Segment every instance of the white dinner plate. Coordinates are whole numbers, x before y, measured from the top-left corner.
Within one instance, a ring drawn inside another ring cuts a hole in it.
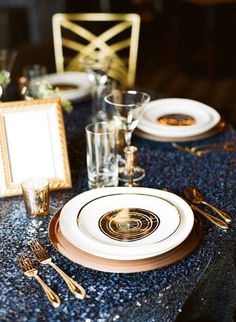
[[[75,197],[65,204],[61,212],[59,222],[61,231],[65,238],[74,245],[82,250],[94,255],[106,258],[120,260],[133,260],[146,258],[158,255],[168,251],[177,246],[185,240],[191,231],[193,226],[194,220],[192,211],[188,204],[181,198],[174,194],[159,190],[148,188],[134,188],[118,187],[116,188],[103,188],[91,190],[83,193]]]
[[[179,138],[183,137],[187,137],[197,135],[205,132],[209,130],[215,126],[220,120],[220,114],[214,109],[200,102],[188,99],[174,98],[170,98],[164,99],[155,100],[149,103],[146,107],[137,127],[141,130],[147,133],[158,136]],[[175,115],[192,120],[194,124],[188,125],[173,125],[161,124],[158,120],[163,117],[172,115]]]
[[[43,76],[39,78],[34,79],[34,82],[37,82],[39,80],[46,80],[52,85],[58,88],[58,94],[62,99],[66,99],[72,101],[76,101],[81,100],[89,96],[91,92],[91,83],[87,74],[88,73],[82,72],[76,72],[70,71],[72,72],[67,72],[48,74]]]

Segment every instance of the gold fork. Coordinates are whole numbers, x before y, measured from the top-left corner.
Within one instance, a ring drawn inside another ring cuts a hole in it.
[[[189,147],[178,144],[174,142],[173,144],[172,142],[172,146],[182,151],[186,152],[199,156],[203,156],[210,153],[215,153],[232,152],[236,152],[236,150],[234,142],[229,141],[225,142],[212,144],[199,145],[194,147]]]
[[[204,144],[196,146],[189,148],[192,152],[194,152],[198,150],[208,149],[212,148],[213,149],[217,149],[221,148],[224,149],[233,148],[235,145],[235,143],[231,141],[224,141],[226,142],[214,143],[208,144]]]
[[[46,249],[42,246],[36,238],[33,238],[29,243],[29,245],[31,249],[40,263],[43,264],[47,264],[54,268],[64,280],[68,287],[71,292],[76,298],[83,299],[85,298],[86,293],[83,287],[75,281],[70,277],[55,264],[52,260],[49,254]]]
[[[56,293],[44,282],[38,274],[38,272],[28,254],[24,253],[21,253],[17,255],[18,263],[19,261],[19,266],[23,271],[25,275],[29,277],[33,277],[38,281],[45,293],[50,302],[55,308],[59,307],[61,303],[60,299]]]
[[[236,152],[236,148],[230,147],[226,148],[220,149],[212,149],[198,150],[194,152],[197,156],[203,156],[211,153],[215,153],[220,154],[218,153],[232,152]]]

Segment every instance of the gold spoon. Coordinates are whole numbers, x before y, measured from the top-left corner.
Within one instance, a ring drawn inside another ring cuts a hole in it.
[[[191,187],[184,189],[184,193],[187,199],[191,202],[195,204],[203,204],[207,206],[216,212],[221,218],[225,220],[225,222],[230,223],[231,221],[231,220],[230,216],[216,207],[205,201],[203,195],[200,191],[195,188]]]

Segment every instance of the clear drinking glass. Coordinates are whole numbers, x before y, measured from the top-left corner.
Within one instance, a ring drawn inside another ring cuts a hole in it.
[[[87,155],[87,160],[88,182],[89,188],[107,187],[118,186],[118,164],[116,152],[116,129],[114,125],[108,122],[96,122],[86,126]]]
[[[24,67],[22,72],[24,77],[26,77],[27,81],[29,82],[34,79],[42,76],[46,74],[47,74],[47,70],[46,66],[39,64],[32,64],[34,65],[30,65],[24,66]]]
[[[39,85],[35,81],[35,79],[39,79],[43,76],[47,74],[47,69],[45,65],[37,64],[32,64],[34,65],[30,65],[24,66],[22,72],[23,76],[20,82],[24,82],[23,86],[21,90],[21,95],[26,99],[33,97],[37,95]]]
[[[7,86],[10,84],[11,80],[11,72],[15,62],[17,54],[17,51],[8,49],[0,49],[0,100],[3,101],[7,99],[7,95],[6,90],[7,92]]]
[[[104,99],[106,103],[110,105],[114,108],[115,112],[116,123],[120,129],[124,131],[125,141],[126,146],[129,147],[131,143],[132,134],[137,125],[142,114],[145,106],[150,100],[150,96],[146,93],[133,90],[124,91],[116,89],[109,94]],[[133,181],[137,181],[141,179],[145,174],[145,170],[139,167],[136,167],[133,172]],[[126,170],[126,167],[122,167],[119,171],[119,179],[123,181],[129,181],[130,179],[129,175]]]

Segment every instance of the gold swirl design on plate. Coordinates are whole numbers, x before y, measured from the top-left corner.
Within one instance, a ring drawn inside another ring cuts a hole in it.
[[[157,119],[157,122],[163,125],[178,126],[188,126],[192,125],[196,123],[196,121],[192,116],[185,114],[168,114],[162,116]]]
[[[126,242],[134,241],[139,240],[146,237],[152,233],[158,228],[160,221],[157,215],[150,211],[144,209],[138,208],[124,208],[120,209],[117,209],[106,213],[100,218],[99,223],[99,227],[102,232],[109,237],[116,240]]]

